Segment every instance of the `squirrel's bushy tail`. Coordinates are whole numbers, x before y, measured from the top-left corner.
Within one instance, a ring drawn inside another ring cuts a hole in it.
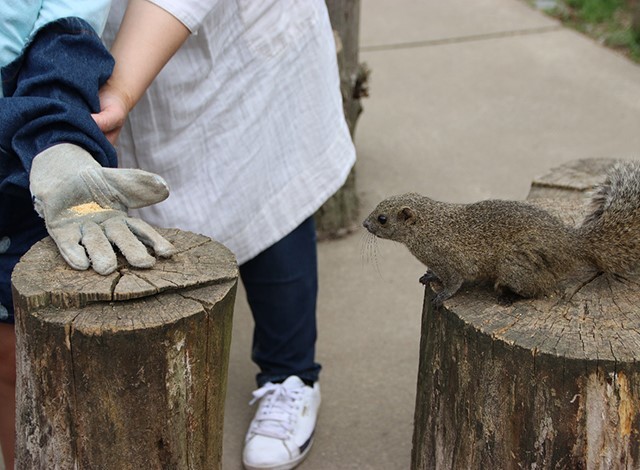
[[[598,270],[604,272],[624,275],[640,267],[640,162],[634,161],[616,163],[607,173],[605,181],[596,187],[592,196],[592,205],[590,214],[585,218],[580,230],[586,241],[588,250]]]

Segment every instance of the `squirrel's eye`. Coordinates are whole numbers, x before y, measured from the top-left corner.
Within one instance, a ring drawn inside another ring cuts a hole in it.
[[[382,225],[386,224],[387,220],[387,217],[384,215],[379,215],[377,221]]]

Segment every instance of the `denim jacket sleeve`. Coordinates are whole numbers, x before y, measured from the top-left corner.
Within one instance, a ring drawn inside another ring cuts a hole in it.
[[[28,193],[29,182],[28,178],[32,159],[43,150],[58,143],[74,143],[88,150],[101,165],[115,167],[117,163],[115,150],[95,123],[90,114],[100,110],[98,94],[99,88],[109,78],[115,62],[91,26],[80,18],[64,18],[49,24],[39,30],[23,52],[21,56],[1,70],[4,97],[0,99],[0,205],[4,199],[4,194]]]

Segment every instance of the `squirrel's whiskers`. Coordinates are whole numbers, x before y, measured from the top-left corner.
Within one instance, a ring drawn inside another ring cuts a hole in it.
[[[378,275],[382,278],[382,275],[379,267],[378,256],[378,252],[377,237],[369,232],[364,232],[361,238],[361,253],[362,265],[369,264],[373,264]]]

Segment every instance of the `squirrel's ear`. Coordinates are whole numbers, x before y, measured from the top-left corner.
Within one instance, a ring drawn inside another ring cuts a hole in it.
[[[414,224],[416,221],[416,216],[414,211],[410,207],[406,206],[400,210],[399,215],[399,219],[405,223],[408,224]]]

